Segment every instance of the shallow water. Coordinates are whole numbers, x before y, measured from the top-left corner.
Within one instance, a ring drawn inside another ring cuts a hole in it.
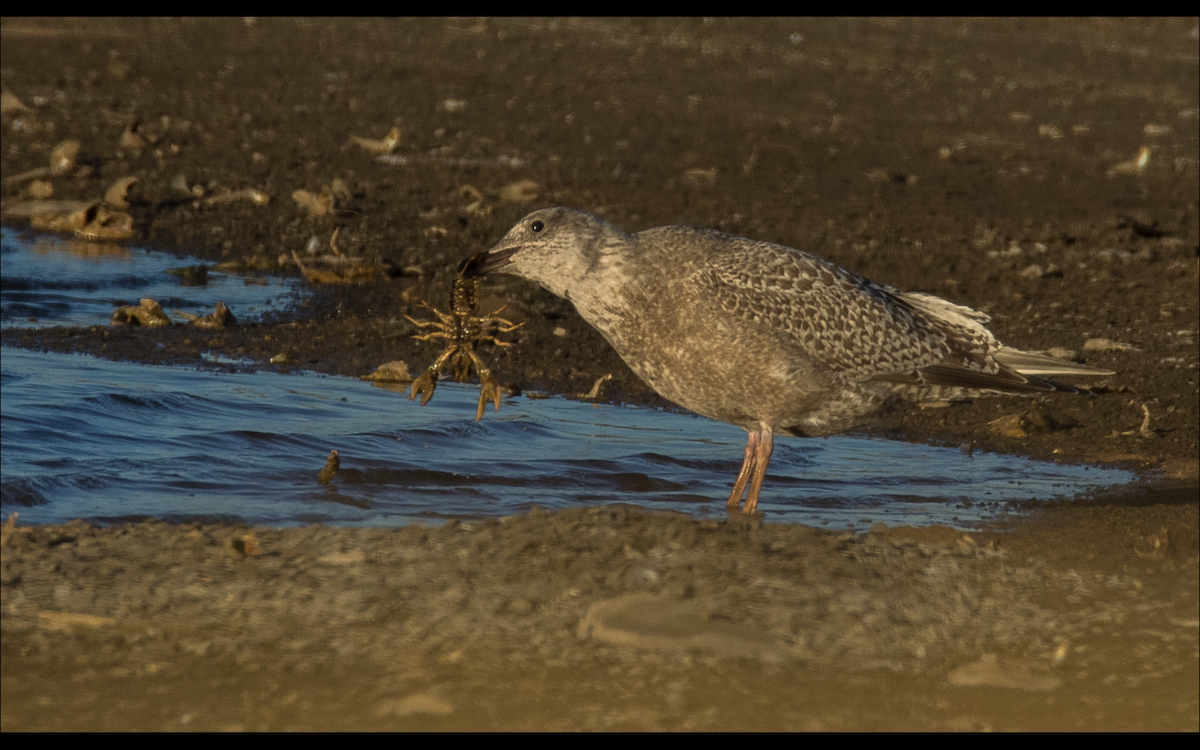
[[[186,284],[167,270],[200,264],[163,253],[105,243],[70,241],[51,235],[21,236],[6,227],[0,230],[0,320],[5,326],[86,325],[107,324],[116,306],[137,305],[142,297],[153,297],[179,323],[184,319],[173,311],[179,310],[202,316],[212,312],[218,300],[224,301],[239,321],[250,320],[267,311],[284,307],[299,285],[293,280],[263,275],[249,275],[209,272],[204,284]]]
[[[553,399],[514,398],[474,423],[477,386],[442,383],[430,405],[421,408],[400,392],[352,379],[313,375],[241,374],[144,365],[4,348],[0,386],[0,508],[20,512],[22,523],[56,523],[79,517],[101,523],[150,517],[172,520],[238,520],[275,526],[322,522],[346,525],[393,525],[449,517],[495,517],[526,512],[534,504],[549,508],[620,502],[723,518],[725,498],[740,465],[746,432],[732,426],[684,414]],[[993,519],[1009,501],[1048,500],[1133,480],[1132,473],[851,436],[827,439],[778,439],[760,504],[768,519],[850,529],[874,522],[966,526]],[[2,297],[5,322],[37,316],[40,323],[104,324],[115,305],[158,294],[165,307],[211,311],[218,295],[232,306],[229,289],[246,293],[237,304],[256,308],[285,290],[227,282],[226,288],[181,287],[161,269],[183,265],[177,258],[133,250],[114,266],[111,258],[28,250],[28,245],[5,230]],[[315,481],[331,448],[339,450],[342,468],[330,486]],[[50,278],[68,280],[58,286],[36,283]]]

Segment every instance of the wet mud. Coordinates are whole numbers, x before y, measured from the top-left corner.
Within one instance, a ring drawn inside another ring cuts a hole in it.
[[[318,20],[15,20],[1,23],[4,209],[46,194],[20,174],[44,167],[54,201],[97,201],[122,176],[138,178],[124,198],[134,237],[122,241],[299,279],[301,263],[327,263],[297,306],[222,330],[170,327],[4,328],[3,345],[210,368],[208,352],[269,369],[301,368],[357,378],[394,359],[418,372],[436,359],[441,343],[412,340],[423,300],[445,310],[458,262],[491,244],[530,209],[559,204],[590,210],[631,231],[672,223],[699,225],[805,249],[878,281],[985,310],[999,339],[1026,351],[1065,347],[1088,364],[1116,371],[1093,398],[995,399],[880,415],[865,432],[1070,461],[1114,462],[1140,470],[1143,485],[1047,509],[1006,527],[967,535],[935,527],[838,534],[755,520],[701,521],[614,505],[465,525],[384,530],[70,525],[5,531],[2,579],[3,729],[1200,729],[1197,485],[1200,427],[1198,376],[1200,140],[1196,20]],[[479,307],[525,325],[505,337],[517,346],[478,349],[502,386],[579,395],[608,373],[604,399],[662,404],[565,302],[516,279],[487,278]],[[54,175],[51,152],[65,140],[80,141],[71,169]]]

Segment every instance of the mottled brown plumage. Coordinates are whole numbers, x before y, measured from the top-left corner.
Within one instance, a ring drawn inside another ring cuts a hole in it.
[[[743,465],[727,504],[735,511],[749,482],[743,513],[754,513],[775,434],[825,435],[844,430],[891,399],[926,399],[978,393],[1081,392],[1043,376],[1112,374],[1003,346],[984,326],[989,316],[928,294],[903,292],[868,280],[810,254],[787,247],[703,229],[667,225],[630,235],[592,214],[568,208],[550,208],[529,214],[473,265],[475,274],[506,273],[521,276],[572,302],[580,315],[602,334],[636,374],[667,399],[704,416],[738,425],[749,432]]]

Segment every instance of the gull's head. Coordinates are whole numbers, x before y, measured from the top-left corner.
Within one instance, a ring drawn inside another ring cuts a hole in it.
[[[515,225],[487,252],[472,257],[463,263],[466,275],[474,277],[495,273],[513,274],[537,283],[556,295],[571,299],[571,289],[588,282],[590,276],[604,271],[625,247],[630,238],[617,227],[589,213],[565,207],[557,207],[538,210],[528,215]]]

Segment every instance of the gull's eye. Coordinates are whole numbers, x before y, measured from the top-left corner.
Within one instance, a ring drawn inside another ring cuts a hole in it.
[[[534,233],[540,233],[544,228],[544,223],[540,220],[536,220],[530,223],[530,230]]]

